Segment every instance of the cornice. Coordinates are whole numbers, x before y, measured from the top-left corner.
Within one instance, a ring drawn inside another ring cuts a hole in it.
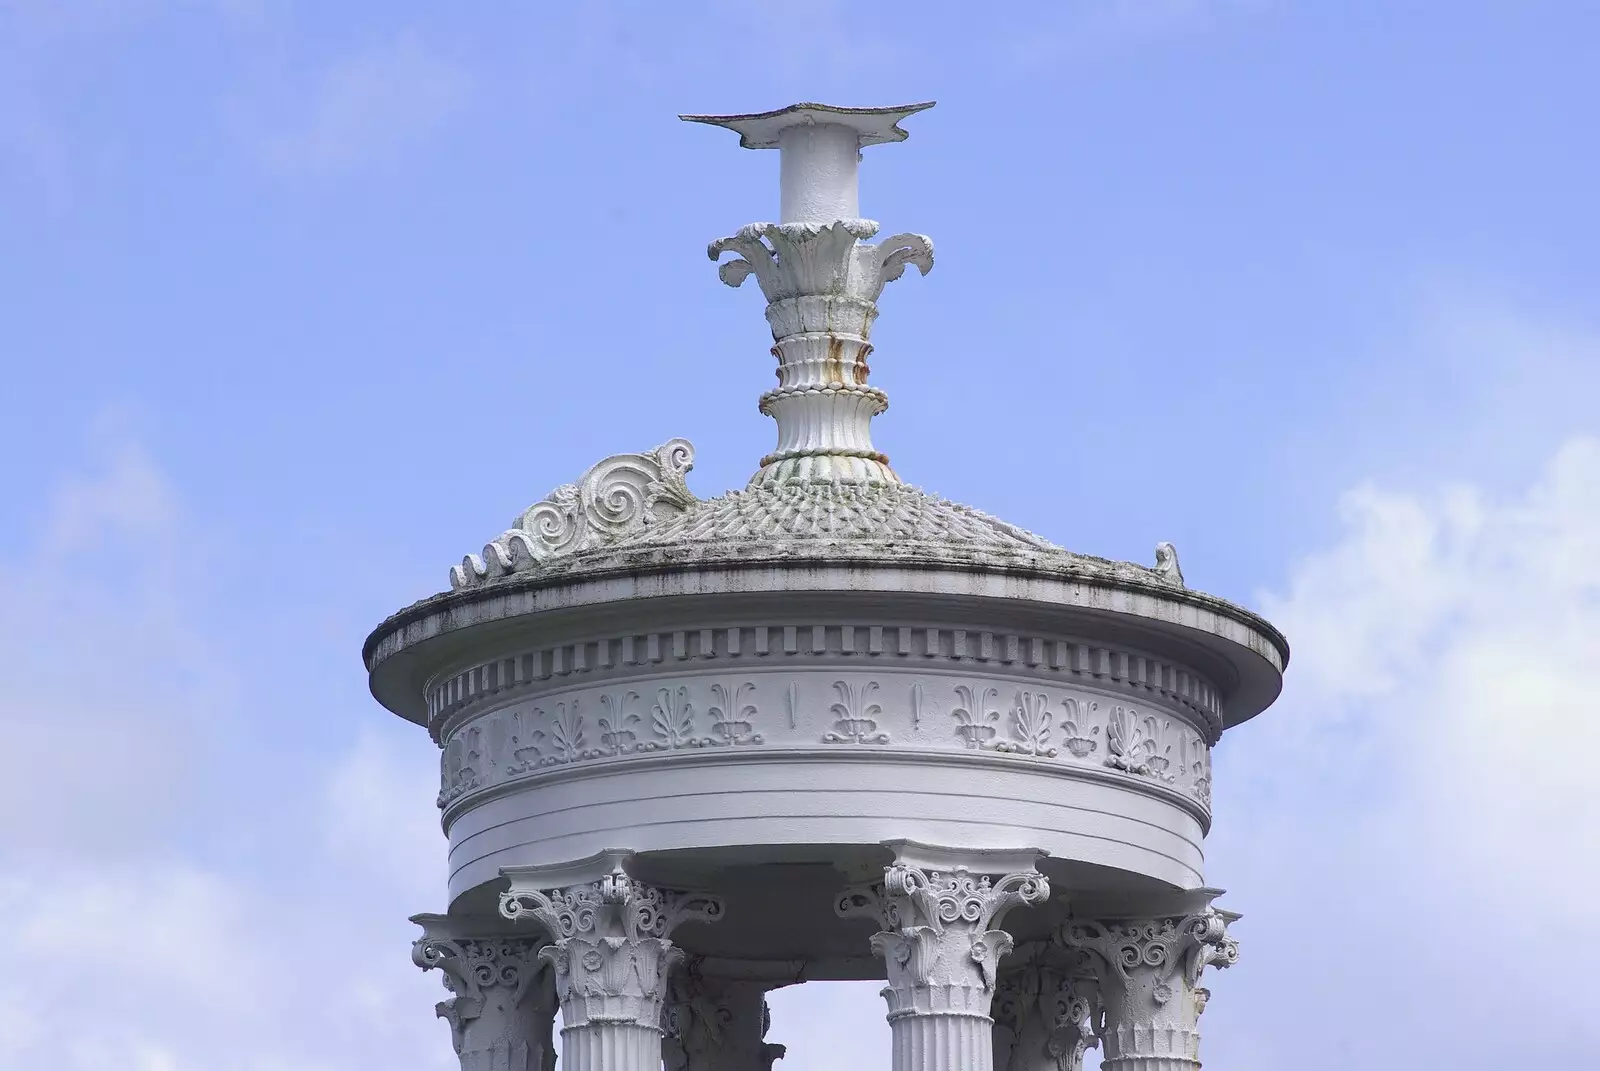
[[[1208,670],[1227,700],[1224,722],[1230,725],[1255,714],[1276,696],[1289,649],[1280,632],[1260,617],[1223,600],[1156,581],[1127,582],[1072,570],[1038,568],[1037,563],[953,562],[927,558],[886,563],[880,560],[853,561],[846,556],[787,557],[770,554],[744,560],[704,564],[690,571],[652,551],[649,562],[633,561],[573,578],[547,574],[512,577],[483,588],[440,594],[393,615],[369,636],[363,649],[376,696],[394,711],[420,723],[428,719],[421,692],[437,669],[431,666],[384,690],[382,666],[399,655],[428,658],[421,649],[442,639],[488,625],[533,619],[548,612],[598,612],[642,600],[693,598],[705,603],[721,597],[858,595],[873,590],[910,604],[944,605],[946,619],[950,600],[975,600],[989,617],[1023,612],[1111,614],[1131,625],[1209,647],[1209,655],[1251,675],[1249,695],[1239,696],[1240,682]],[[461,671],[459,662],[445,672]]]
[[[647,673],[651,680],[683,673],[724,673],[880,665],[886,672],[917,668],[952,674],[983,667],[1015,677],[1014,682],[1075,680],[1102,689],[1123,691],[1134,701],[1154,697],[1179,708],[1214,745],[1225,724],[1225,706],[1217,685],[1191,667],[1138,650],[1068,637],[929,626],[843,624],[815,622],[660,630],[543,646],[483,662],[429,681],[424,693],[429,731],[439,743],[459,724],[493,707],[566,689],[587,682],[628,681]]]

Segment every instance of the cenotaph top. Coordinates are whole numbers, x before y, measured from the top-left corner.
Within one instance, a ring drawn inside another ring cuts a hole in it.
[[[861,216],[857,176],[863,147],[906,140],[901,122],[932,103],[860,109],[804,104],[761,114],[681,117],[735,131],[744,147],[780,152],[780,220],[751,223],[708,246],[722,282],[736,288],[753,276],[764,295],[778,382],[758,402],[777,427],[777,442],[744,488],[702,499],[687,486],[695,451],[686,439],[606,458],[528,507],[499,535],[450,570],[450,589],[397,612],[375,630],[363,650],[374,695],[394,712],[425,725],[445,750],[440,803],[453,845],[452,897],[489,887],[502,867],[554,863],[614,847],[609,830],[638,829],[635,851],[733,851],[753,857],[784,844],[836,845],[839,859],[899,837],[956,845],[976,836],[968,815],[988,815],[978,848],[1040,847],[1066,868],[1107,867],[1180,888],[1202,887],[1200,840],[1209,824],[1210,746],[1275,700],[1289,651],[1282,635],[1254,613],[1186,586],[1173,546],[1159,543],[1151,566],[1076,554],[1030,531],[904,483],[871,440],[871,422],[888,401],[868,380],[871,331],[885,285],[934,265],[931,239],[909,232],[877,240],[878,224]],[[738,777],[796,777],[787,808],[727,829],[703,820],[702,799],[668,821],[651,779],[692,766],[739,803]],[[969,802],[935,817],[895,817],[902,804],[849,795],[869,772],[885,784],[917,785],[937,769]],[[542,808],[579,780],[610,805],[547,824]],[[1065,809],[1056,817],[1000,817],[1011,801]],[[988,777],[997,770],[1019,780],[998,797]]]

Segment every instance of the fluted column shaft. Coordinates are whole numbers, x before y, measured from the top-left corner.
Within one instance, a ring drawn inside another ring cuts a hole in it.
[[[501,896],[501,914],[512,920],[530,918],[553,938],[540,954],[552,967],[562,1018],[563,1071],[659,1071],[662,1057],[662,1024],[670,974],[684,955],[665,935],[686,919],[712,920],[722,915],[722,902],[709,896],[665,890],[634,881],[619,871],[593,882],[546,890],[519,888],[514,876],[512,890]]]
[[[891,1019],[891,1060],[894,1071],[988,1071],[993,1067],[992,1041],[990,1035],[991,1021],[986,1017],[946,1015],[907,1015]]]
[[[548,942],[542,935],[493,934],[493,926],[437,915],[418,915],[413,920],[424,927],[424,935],[413,944],[413,962],[425,969],[439,969],[451,998],[436,1005],[437,1014],[448,1021],[462,1071],[553,1071],[556,1059],[551,1035],[557,1003],[551,973],[539,955]]]
[[[614,1071],[654,1068],[660,1066],[662,1034],[660,1029],[632,1023],[589,1024],[575,1028],[564,1027],[562,1033],[562,1067],[569,1070]]]
[[[975,875],[962,865],[941,872],[898,863],[886,868],[884,883],[869,890],[851,890],[838,904],[841,915],[875,913],[886,929],[872,936],[872,949],[886,961],[888,983],[882,992],[888,1006],[893,1071],[993,1071],[993,1023],[990,1014],[999,960],[1011,950],[1012,936],[996,926],[1013,905],[1041,903],[1048,895],[1048,882],[1035,870],[1008,873],[996,880],[987,875]]]
[[[1238,959],[1238,945],[1225,931],[1229,914],[1209,908],[1195,914],[1130,920],[1074,920],[1063,926],[1058,937],[1065,946],[1085,951],[1098,976],[1103,1015],[1100,1037],[1103,1047],[1102,1067],[1108,1071],[1196,1071],[1200,1068],[1198,1019],[1210,994],[1197,984],[1206,965],[1230,966]]]

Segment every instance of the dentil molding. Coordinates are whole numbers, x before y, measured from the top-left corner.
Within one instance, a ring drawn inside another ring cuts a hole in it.
[[[1184,716],[1207,730],[1209,744],[1221,735],[1223,712],[1221,694],[1209,680],[1185,666],[1133,650],[1068,638],[956,628],[812,623],[682,629],[588,640],[532,649],[519,654],[483,661],[427,686],[428,725],[439,741],[465,716],[482,706],[563,689],[574,679],[623,677],[697,669],[704,665],[735,667],[779,662],[852,661],[926,665],[949,669],[950,664],[988,666],[1024,677],[1070,678],[1164,700],[1184,711]]]
[[[1205,736],[1191,721],[1158,702],[1133,702],[1089,687],[1016,680],[979,672],[879,673],[823,667],[806,670],[750,666],[748,672],[681,674],[648,681],[571,688],[495,709],[459,724],[442,745],[439,805],[448,810],[480,793],[635,761],[795,752],[935,750],[994,761],[1023,763],[1067,773],[1082,771],[1178,792],[1207,814],[1211,791],[1211,759]]]

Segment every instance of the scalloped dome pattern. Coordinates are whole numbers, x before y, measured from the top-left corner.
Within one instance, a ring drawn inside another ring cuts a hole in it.
[[[853,483],[796,480],[757,484],[708,499],[696,499],[683,481],[694,460],[691,445],[677,438],[649,452],[613,456],[596,464],[576,483],[563,485],[522,513],[512,527],[450,571],[452,589],[470,589],[513,574],[564,575],[639,564],[638,554],[660,553],[687,567],[698,561],[804,556],[905,561],[912,559],[1030,564],[1182,586],[1175,555],[1167,543],[1158,547],[1156,569],[1078,555],[1018,526],[903,483]]]
[[[612,545],[617,549],[701,542],[740,541],[781,544],[798,540],[831,542],[939,544],[1028,553],[1062,552],[1062,548],[1032,533],[978,511],[903,484],[885,485],[795,483],[776,487],[747,488],[702,501],[675,517],[636,529]]]

